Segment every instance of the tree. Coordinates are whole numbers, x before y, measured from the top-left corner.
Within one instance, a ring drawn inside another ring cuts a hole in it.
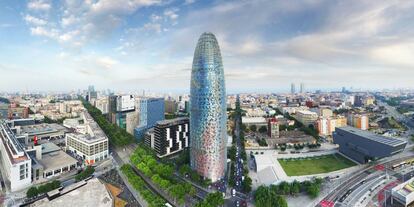
[[[36,187],[32,187],[30,188],[29,188],[26,194],[27,197],[30,198],[37,196],[39,193],[37,188]]]
[[[290,193],[290,187],[289,183],[285,182],[281,182],[279,186],[280,193],[285,195]]]
[[[287,202],[283,196],[277,195],[273,201],[274,206],[277,207],[288,207],[288,206]]]
[[[301,187],[300,183],[296,180],[294,180],[291,185],[290,192],[292,195],[297,195],[300,191]]]
[[[261,126],[258,131],[261,133],[266,133],[267,131],[267,127],[265,126]]]
[[[245,178],[243,182],[242,183],[242,187],[244,192],[246,193],[250,193],[252,189],[252,179],[250,177],[246,176],[245,177]]]
[[[252,132],[256,132],[257,130],[257,126],[255,125],[250,125],[249,128]]]
[[[308,194],[311,198],[315,198],[319,195],[320,189],[318,185],[314,183],[312,183],[312,184],[308,186],[306,190]]]
[[[194,206],[196,207],[216,207],[224,205],[224,199],[221,193],[220,192],[216,192],[214,193],[209,193],[203,201],[201,201]]]

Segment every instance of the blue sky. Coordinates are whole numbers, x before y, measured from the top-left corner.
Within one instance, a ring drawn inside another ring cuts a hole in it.
[[[170,92],[188,91],[192,57],[198,37],[205,31],[213,32],[218,39],[222,52],[228,92],[251,91],[263,92],[288,90],[291,82],[304,82],[307,88],[339,88],[343,86],[368,89],[414,87],[414,1],[380,0],[299,0],[295,1],[277,0],[234,1],[178,0],[54,0],[2,0],[0,6],[0,91],[65,91],[85,88],[92,83],[98,89],[108,88],[121,91],[137,91],[144,90]]]

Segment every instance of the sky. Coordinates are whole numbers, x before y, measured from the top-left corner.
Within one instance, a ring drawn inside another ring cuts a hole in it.
[[[298,86],[302,81],[308,89],[339,89],[343,86],[363,89],[402,88],[414,88],[414,1],[400,0],[297,0],[293,1],[279,0],[241,0],[235,1],[213,0],[27,0],[0,0],[0,91],[66,91],[84,89],[93,84],[96,89],[110,89],[118,91],[133,91],[188,92],[193,54],[199,36],[204,32],[213,32],[218,39],[223,59],[227,92],[276,92],[289,90],[292,82]]]

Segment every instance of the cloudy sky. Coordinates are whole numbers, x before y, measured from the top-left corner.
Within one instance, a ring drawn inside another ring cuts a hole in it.
[[[122,91],[134,91],[147,90],[169,92],[189,90],[190,72],[195,45],[200,34],[205,31],[213,32],[218,38],[222,53],[228,92],[248,91],[283,91],[288,89],[291,82],[304,82],[307,88],[339,88],[343,86],[358,88],[391,88],[414,87],[414,1],[400,0],[298,0],[292,1],[280,0],[213,1],[199,0],[0,0],[0,91],[66,91],[86,87],[91,83],[98,89],[109,88]]]

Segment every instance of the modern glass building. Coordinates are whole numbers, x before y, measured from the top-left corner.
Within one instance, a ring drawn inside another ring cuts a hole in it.
[[[139,126],[135,128],[135,130],[134,135],[137,140],[142,139],[145,133],[148,129],[153,127],[155,126],[157,121],[161,121],[164,120],[164,110],[165,112],[164,103],[164,99],[162,98],[145,98],[140,100],[139,122]]]
[[[201,175],[212,180],[214,182],[223,177],[226,169],[227,152],[226,147],[227,141],[226,122],[227,118],[226,109],[226,94],[222,59],[218,43],[215,37],[212,33],[203,33],[199,39],[195,51],[193,61],[191,77],[190,115],[190,147],[191,167]]]

